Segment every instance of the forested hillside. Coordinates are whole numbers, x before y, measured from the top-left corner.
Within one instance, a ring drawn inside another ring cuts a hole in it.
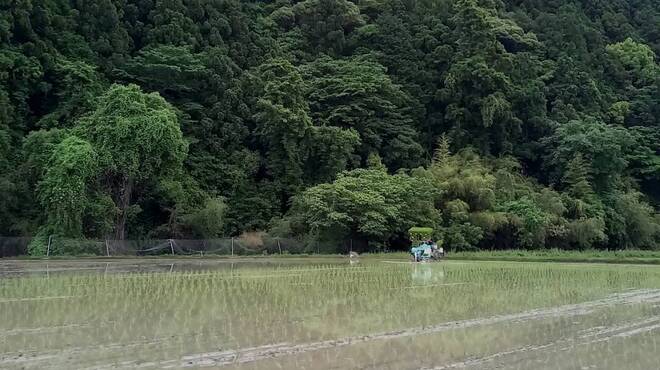
[[[309,241],[363,240],[373,249],[403,245],[410,226],[431,226],[448,249],[539,248],[660,248],[660,63],[660,2],[653,0],[155,0],[0,0],[0,235],[36,235],[30,253],[39,254],[48,235],[76,238],[210,238],[257,231]]]

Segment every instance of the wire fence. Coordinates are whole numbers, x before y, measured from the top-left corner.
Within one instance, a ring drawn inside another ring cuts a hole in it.
[[[297,254],[348,253],[352,251],[360,252],[366,248],[364,244],[351,240],[324,243],[303,241],[296,239],[268,237],[252,238],[226,238],[193,240],[189,239],[157,239],[129,240],[69,239],[50,236],[47,241],[38,241],[47,245],[40,248],[46,256],[62,256],[66,255],[75,256],[144,256],[167,255],[196,255],[200,256],[213,255],[239,256],[285,254]],[[30,254],[30,245],[34,240],[29,237],[0,237],[0,258],[21,256]]]

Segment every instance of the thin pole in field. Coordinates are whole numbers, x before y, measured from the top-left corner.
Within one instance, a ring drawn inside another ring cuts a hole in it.
[[[174,255],[174,252],[173,243],[172,239],[169,239],[169,242],[171,250],[171,254]]]
[[[282,254],[282,251],[280,241],[278,237],[277,241],[279,252],[279,254]]]
[[[108,241],[109,240],[105,239],[106,255],[107,257],[111,256],[109,254],[109,250]]]
[[[51,245],[52,237],[52,235],[50,235],[48,240],[47,253],[47,257],[49,257]]]
[[[231,256],[235,255],[234,254],[234,239],[232,236],[231,241]]]

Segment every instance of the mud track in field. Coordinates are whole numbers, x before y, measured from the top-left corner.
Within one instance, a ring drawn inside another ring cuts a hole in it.
[[[419,370],[441,370],[470,368],[487,369],[492,367],[496,368],[500,366],[491,363],[496,360],[503,360],[513,355],[522,355],[527,354],[532,355],[537,351],[549,350],[560,351],[566,351],[581,346],[605,342],[616,339],[626,338],[660,329],[660,315],[646,319],[610,327],[593,328],[576,338],[565,338],[544,344],[523,346],[511,350],[500,352],[486,356],[470,358],[465,360],[445,365],[429,368],[423,367]]]
[[[570,317],[590,314],[599,309],[620,305],[660,302],[660,289],[654,290],[634,290],[610,295],[602,299],[580,303],[548,308],[536,309],[513,314],[497,315],[490,317],[448,322],[430,326],[409,328],[395,331],[348,337],[338,339],[296,344],[286,342],[232,350],[187,355],[177,359],[155,362],[143,362],[129,361],[90,367],[94,369],[121,368],[131,367],[150,368],[215,367],[248,363],[322,350],[338,348],[358,344],[438,333],[452,330],[504,323],[519,323],[545,319]],[[545,344],[526,346],[479,358],[473,358],[435,368],[440,369],[462,368],[485,365],[494,360],[511,355],[554,348],[567,348],[632,336],[655,330],[660,329],[660,316],[610,327],[595,327],[582,332],[577,338],[568,338]],[[25,362],[17,358],[4,358],[0,355],[0,368],[3,364],[24,365],[35,365],[30,358],[23,358]],[[75,356],[77,350],[89,351],[91,348],[60,351],[59,356]],[[56,354],[41,353],[41,359],[52,360]],[[104,350],[104,345],[92,349]]]

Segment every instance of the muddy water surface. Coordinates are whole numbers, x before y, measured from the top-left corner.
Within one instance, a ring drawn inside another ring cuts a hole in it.
[[[649,266],[467,262],[446,262],[417,265],[395,260],[367,259],[351,264],[347,259],[263,258],[256,260],[185,259],[181,260],[39,261],[0,261],[0,368],[19,369],[137,368],[328,369],[654,369],[660,364],[660,268]]]

